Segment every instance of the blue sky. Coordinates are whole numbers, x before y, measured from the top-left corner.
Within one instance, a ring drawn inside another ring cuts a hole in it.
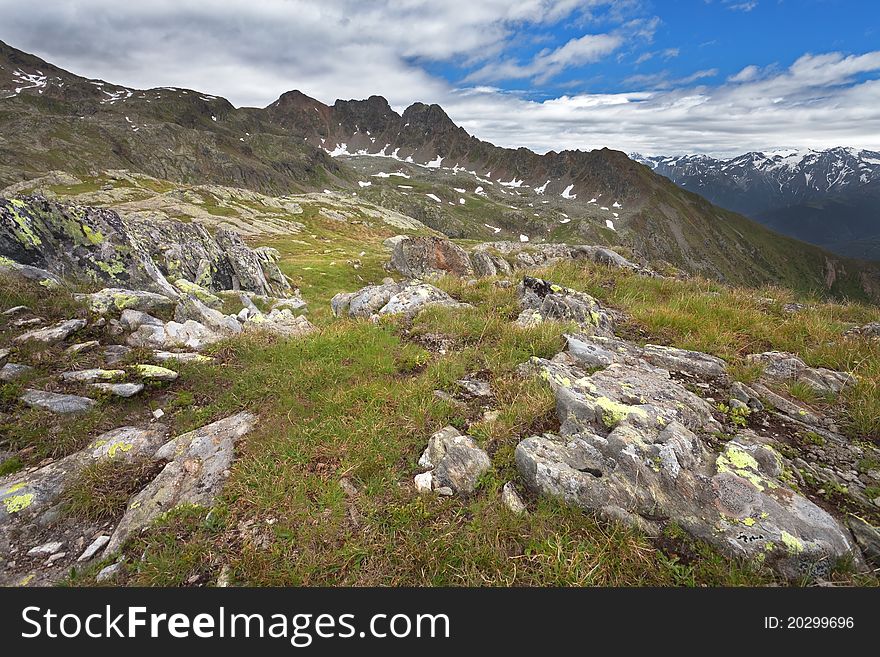
[[[175,85],[224,96],[237,105],[264,106],[294,87],[324,102],[381,94],[399,111],[416,101],[440,103],[455,121],[477,136],[505,146],[527,146],[538,151],[608,147],[648,154],[698,152],[726,155],[767,148],[852,146],[880,150],[880,3],[866,0],[438,0],[214,0],[156,0],[140,4],[101,0],[23,5],[20,1],[0,0],[0,39],[78,73],[140,88]]]

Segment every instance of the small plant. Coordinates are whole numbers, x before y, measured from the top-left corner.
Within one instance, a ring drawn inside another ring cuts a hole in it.
[[[751,413],[750,409],[742,407],[731,407],[723,403],[719,403],[716,408],[724,414],[733,425],[737,427],[744,428],[747,426],[749,417]]]
[[[111,460],[102,460],[85,469],[74,484],[66,490],[62,498],[63,509],[70,515],[92,522],[98,522],[115,519],[122,515],[131,496],[154,478],[162,464],[150,461],[130,462]]]
[[[805,431],[802,435],[805,441],[813,445],[821,446],[825,445],[826,441],[824,437],[812,431]]]
[[[13,456],[0,463],[0,477],[8,475],[21,470],[24,464],[18,456]]]

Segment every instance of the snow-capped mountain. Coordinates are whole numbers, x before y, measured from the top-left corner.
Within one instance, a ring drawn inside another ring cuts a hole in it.
[[[841,147],[821,151],[789,149],[747,153],[731,159],[719,159],[704,155],[664,156],[644,157],[635,153],[631,157],[686,188],[723,207],[746,214],[783,233],[830,248],[847,255],[875,259],[880,256],[880,152]]]

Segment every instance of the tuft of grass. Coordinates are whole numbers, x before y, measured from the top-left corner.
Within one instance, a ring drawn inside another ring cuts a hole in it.
[[[111,459],[100,461],[86,468],[72,485],[65,490],[61,499],[63,511],[70,515],[93,523],[116,520],[122,516],[125,511],[128,500],[154,478],[164,464],[151,461],[128,461]]]

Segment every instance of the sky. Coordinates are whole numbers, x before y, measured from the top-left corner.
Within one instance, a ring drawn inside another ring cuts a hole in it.
[[[0,39],[80,75],[140,88],[178,86],[223,96],[237,106],[266,106],[287,90],[297,89],[323,102],[383,94],[398,112],[413,102],[440,103],[454,121],[478,137],[505,147],[525,146],[539,152],[608,147],[647,155],[693,153],[730,156],[753,150],[847,146],[880,150],[880,3],[875,0],[364,0],[154,0],[137,3],[102,0],[33,3],[0,0]]]

